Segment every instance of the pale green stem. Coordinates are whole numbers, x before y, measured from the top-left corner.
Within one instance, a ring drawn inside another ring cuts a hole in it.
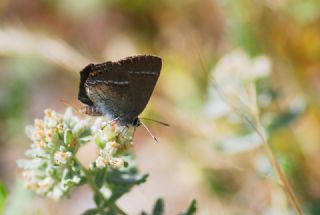
[[[89,185],[95,194],[96,194],[102,199],[103,199],[105,203],[107,200],[106,198],[99,189],[94,182],[94,181],[91,176],[90,171],[82,165],[80,161],[75,157],[74,156],[75,161],[76,161],[83,171],[85,175]],[[118,214],[123,215],[127,215],[127,213],[125,212],[114,203],[111,203],[110,207],[115,210]]]
[[[252,128],[259,136],[266,150],[266,153],[281,182],[282,187],[285,192],[286,193],[291,204],[295,209],[299,215],[303,215],[303,212],[296,196],[286,176],[281,169],[281,168],[278,162],[275,157],[273,152],[269,144],[268,144],[264,129],[261,123],[259,111],[256,99],[255,97],[255,106],[254,111],[252,111],[252,107],[247,108],[250,110],[253,117],[253,121],[247,116],[244,114],[238,111],[238,110],[234,105],[234,104],[230,102],[228,102],[227,98],[226,100],[224,95],[214,83],[215,88],[222,100],[224,100],[234,111],[236,113],[249,124]],[[256,98],[256,90],[255,85],[250,87],[250,91]],[[248,107],[245,103],[244,105]],[[214,82],[215,84],[215,79]]]

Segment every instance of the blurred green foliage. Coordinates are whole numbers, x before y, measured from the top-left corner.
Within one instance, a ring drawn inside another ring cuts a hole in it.
[[[0,214],[2,214],[4,210],[4,206],[5,207],[8,195],[8,192],[5,186],[1,181],[0,183]]]
[[[15,181],[13,187],[12,185],[12,190],[10,190],[10,194],[5,208],[5,212],[6,214],[17,215],[22,214],[28,210],[29,206],[32,202],[34,198],[33,197],[30,192],[26,190],[20,181]],[[37,209],[34,210],[37,211]]]
[[[152,213],[149,215],[162,215],[166,214],[165,211],[165,207],[164,200],[162,199],[158,199],[155,204],[153,208]],[[179,215],[192,215],[196,213],[196,202],[197,201],[193,200],[192,201],[188,207],[185,212],[179,213]],[[147,215],[149,214],[145,212],[141,212],[140,215]]]

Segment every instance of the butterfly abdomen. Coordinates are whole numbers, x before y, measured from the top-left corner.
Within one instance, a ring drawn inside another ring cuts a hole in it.
[[[99,107],[93,106],[89,106],[87,105],[82,107],[81,106],[80,111],[81,113],[86,114],[92,116],[102,116],[103,114]]]

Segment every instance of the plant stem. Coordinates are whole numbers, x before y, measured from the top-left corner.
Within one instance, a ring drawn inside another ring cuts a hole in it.
[[[76,161],[83,171],[85,175],[89,185],[95,194],[99,196],[102,200],[103,198],[103,202],[107,202],[107,200],[106,198],[99,189],[96,185],[91,175],[89,170],[82,165],[78,158],[74,157],[75,162]],[[127,213],[125,212],[114,203],[112,203],[111,202],[110,207],[119,214],[122,215],[127,215]]]
[[[279,178],[281,183],[280,183],[283,188],[285,191],[288,197],[288,198],[292,205],[296,210],[299,215],[303,215],[303,212],[295,194],[286,176],[283,172],[270,146],[267,142],[265,136],[258,130],[260,130],[258,127],[257,132],[261,139],[265,148],[267,155]]]
[[[111,206],[115,211],[122,215],[127,215],[124,211],[115,204],[113,203]]]
[[[298,200],[286,176],[282,170],[269,144],[268,144],[264,129],[261,123],[260,118],[259,110],[256,99],[257,97],[256,89],[254,84],[252,84],[250,89],[255,99],[254,104],[254,111],[252,111],[252,114],[254,118],[256,127],[251,123],[250,123],[254,130],[256,131],[260,138],[265,148],[268,157],[277,174],[279,178],[281,183],[280,183],[286,193],[291,204],[296,210],[299,215],[303,215],[303,212],[300,205]]]
[[[249,91],[252,99],[253,96],[253,105],[249,107],[249,106],[244,103],[240,100],[245,107],[247,107],[254,119],[251,119],[245,114],[238,110],[238,108],[232,103],[227,100],[224,95],[214,83],[214,87],[222,100],[226,102],[236,114],[246,122],[247,122],[252,129],[258,134],[266,151],[268,157],[280,180],[281,187],[283,188],[288,197],[288,199],[292,206],[296,210],[299,215],[303,215],[303,212],[295,194],[286,176],[281,169],[280,165],[276,159],[272,150],[270,146],[267,141],[262,124],[261,125],[259,110],[256,99],[256,94],[257,96],[255,85],[253,81],[249,87]],[[215,80],[212,81],[216,82]]]

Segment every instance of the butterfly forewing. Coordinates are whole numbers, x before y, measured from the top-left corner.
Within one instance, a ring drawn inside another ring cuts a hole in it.
[[[128,95],[133,103],[134,104],[129,106],[131,114],[136,117],[143,111],[149,100],[159,76],[161,68],[161,59],[157,57],[149,56],[143,56],[141,57],[136,57],[130,58],[121,62],[127,73],[129,77],[130,91]]]

